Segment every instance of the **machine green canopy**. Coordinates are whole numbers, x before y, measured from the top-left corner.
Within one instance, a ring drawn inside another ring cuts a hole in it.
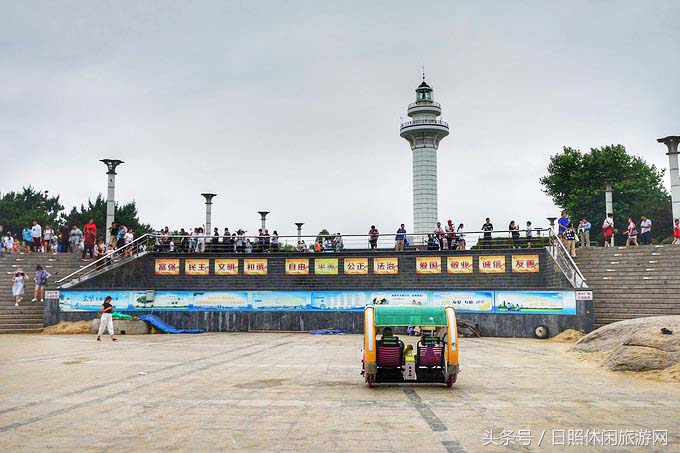
[[[387,305],[374,305],[375,315],[375,325],[380,327],[391,326],[447,326],[445,311],[445,307],[439,306]]]

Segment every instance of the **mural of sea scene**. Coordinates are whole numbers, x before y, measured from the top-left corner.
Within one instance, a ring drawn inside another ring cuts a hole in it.
[[[60,310],[65,311],[98,311],[106,296],[112,296],[114,309],[130,311],[167,310],[209,311],[248,311],[305,310],[309,311],[330,310],[358,311],[370,304],[405,305],[452,305],[461,313],[497,313],[513,315],[530,314],[553,314],[576,315],[576,297],[574,291],[495,291],[491,290],[469,291],[439,291],[158,291],[154,292],[138,291],[61,291],[59,298]]]

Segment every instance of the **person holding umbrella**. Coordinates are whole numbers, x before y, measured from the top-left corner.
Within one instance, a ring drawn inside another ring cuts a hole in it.
[[[19,302],[21,302],[24,294],[25,288],[25,274],[20,267],[14,274],[12,278],[13,285],[12,286],[12,292],[15,299],[15,307],[19,307]]]

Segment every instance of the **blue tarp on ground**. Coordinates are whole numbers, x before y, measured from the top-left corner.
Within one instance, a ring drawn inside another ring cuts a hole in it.
[[[309,331],[309,334],[323,335],[344,334],[350,334],[351,332],[347,330],[339,329],[321,329],[317,330],[313,330]]]
[[[155,315],[146,314],[139,316],[139,320],[140,319],[150,324],[160,331],[171,334],[188,334],[203,333],[204,331],[200,329],[178,329],[170,325]]]

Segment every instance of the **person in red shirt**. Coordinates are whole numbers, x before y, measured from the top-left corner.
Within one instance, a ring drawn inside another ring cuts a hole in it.
[[[97,227],[93,221],[93,219],[90,219],[88,223],[84,226],[84,232],[86,233],[91,232],[96,236]]]
[[[85,258],[88,254],[91,259],[94,258],[94,250],[96,239],[95,234],[90,230],[85,233],[84,238],[84,247],[81,258],[82,261],[85,261]]]
[[[680,219],[676,219],[675,221],[674,228],[673,232],[674,240],[672,244],[680,245]]]

